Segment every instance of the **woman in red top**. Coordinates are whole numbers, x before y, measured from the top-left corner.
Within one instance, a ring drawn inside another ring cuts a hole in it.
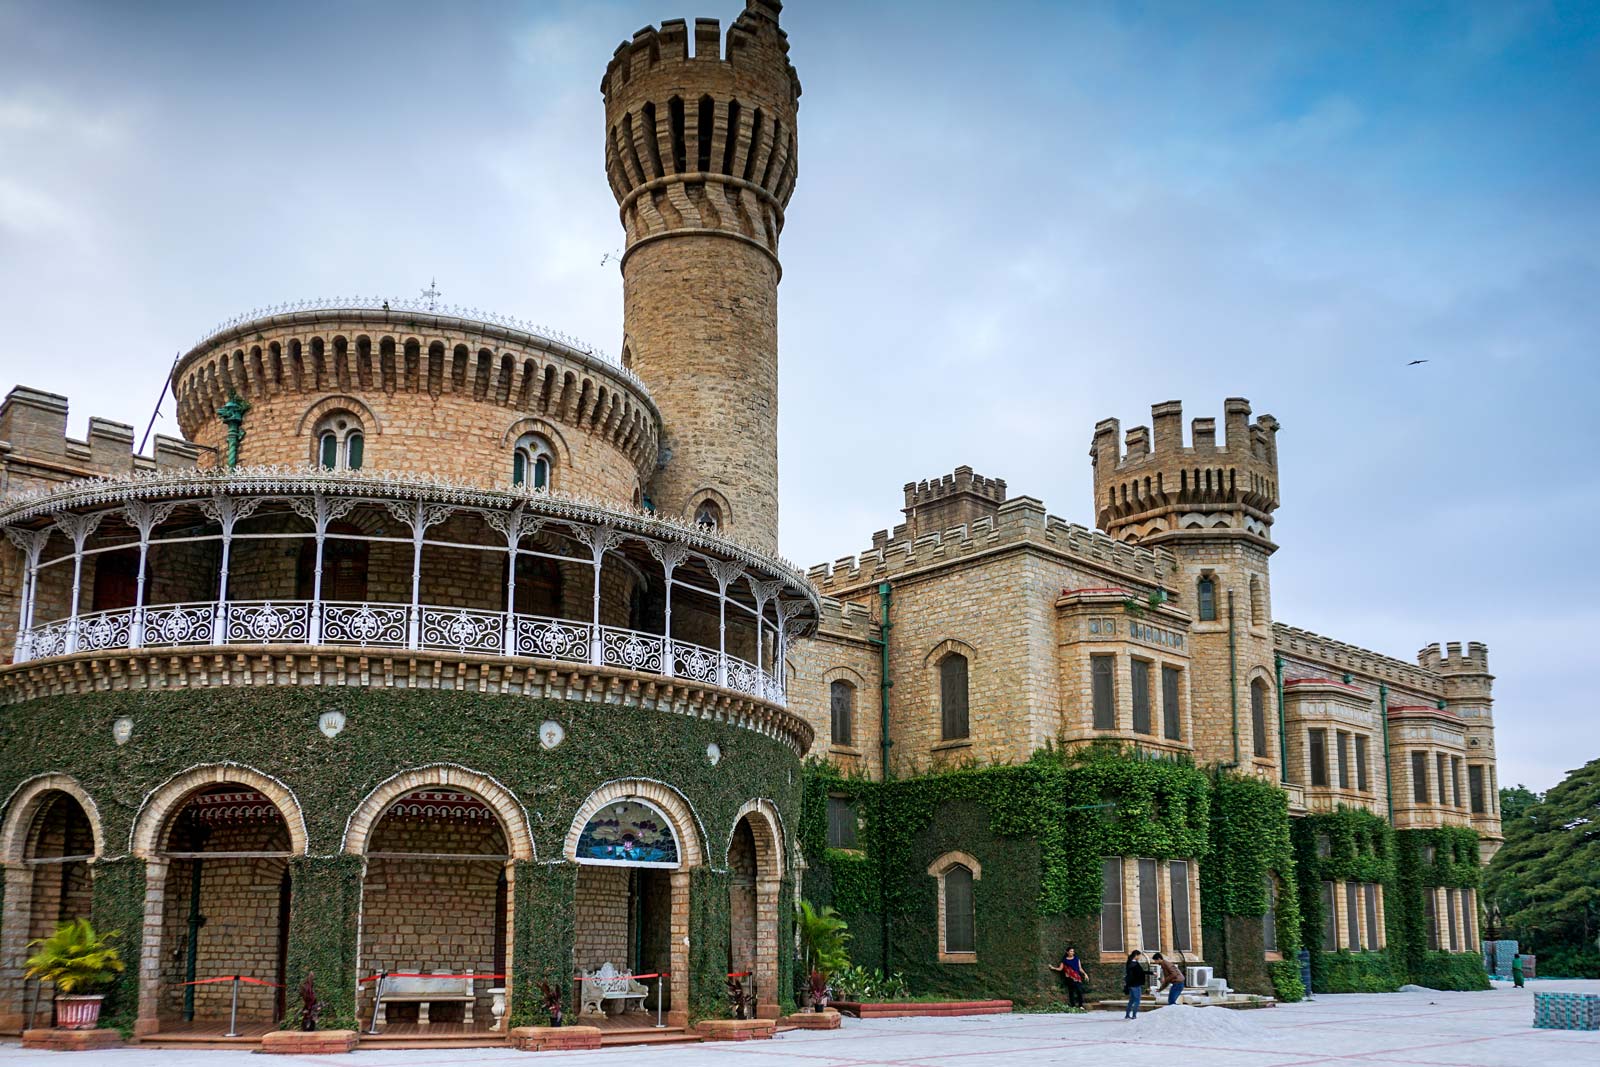
[[[1068,945],[1059,964],[1051,965],[1050,969],[1061,973],[1067,984],[1070,1007],[1084,1008],[1083,989],[1087,982],[1086,972],[1074,946]]]

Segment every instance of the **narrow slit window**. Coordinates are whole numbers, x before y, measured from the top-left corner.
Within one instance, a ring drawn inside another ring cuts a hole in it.
[[[974,875],[972,870],[957,862],[947,869],[943,876],[945,912],[944,919],[944,950],[948,953],[975,953],[975,920]]]
[[[1131,661],[1132,709],[1133,730],[1138,733],[1147,734],[1153,733],[1151,713],[1150,665],[1147,661],[1135,659]]]
[[[1365,915],[1367,926],[1367,947],[1371,949],[1379,949],[1383,947],[1384,941],[1378,919],[1378,886],[1373,883],[1366,883],[1363,888],[1364,892]]]
[[[969,733],[968,708],[968,662],[965,656],[958,653],[950,653],[939,663],[942,740],[956,740],[968,738]]]
[[[1215,581],[1209,577],[1202,577],[1197,584],[1197,603],[1199,620],[1204,622],[1217,621],[1216,590]]]
[[[1253,746],[1254,756],[1258,758],[1269,758],[1269,743],[1267,707],[1268,693],[1265,683],[1257,678],[1251,684],[1251,703]]]
[[[1139,891],[1139,905],[1141,929],[1141,947],[1147,952],[1159,951],[1161,947],[1158,864],[1155,859],[1142,858],[1138,860]]]
[[[1181,670],[1170,666],[1162,666],[1162,705],[1165,737],[1169,740],[1181,740],[1181,723],[1180,698]]]
[[[837,745],[850,746],[853,742],[853,708],[855,688],[849,681],[835,680],[830,685],[831,727],[832,742]]]
[[[1322,881],[1320,889],[1320,901],[1323,912],[1323,950],[1329,952],[1338,951],[1338,929],[1335,905],[1335,887],[1333,881]]]
[[[1093,725],[1095,729],[1104,730],[1115,729],[1116,723],[1115,706],[1114,655],[1092,655],[1091,660],[1093,710]]]
[[[1338,784],[1340,789],[1350,789],[1349,749],[1350,735],[1345,731],[1336,731]]]
[[[1310,729],[1308,733],[1308,740],[1311,786],[1325,786],[1329,785],[1327,754],[1327,731],[1323,729]]]
[[[1100,940],[1102,952],[1120,952],[1124,951],[1122,859],[1115,857],[1103,859],[1102,870],[1102,903],[1100,919]]]
[[[1356,770],[1356,787],[1359,791],[1366,792],[1370,790],[1368,763],[1367,736],[1357,734],[1354,738],[1354,746]]]
[[[1412,752],[1411,757],[1413,799],[1415,804],[1426,804],[1429,797],[1427,775],[1427,763],[1426,754],[1421,752]]]
[[[1359,884],[1354,882],[1345,882],[1345,903],[1348,946],[1352,951],[1364,948],[1360,932],[1360,921],[1361,909],[1359,903]]]
[[[1173,941],[1174,951],[1187,953],[1192,951],[1192,937],[1189,886],[1189,863],[1184,860],[1173,860],[1170,864],[1169,875]]]

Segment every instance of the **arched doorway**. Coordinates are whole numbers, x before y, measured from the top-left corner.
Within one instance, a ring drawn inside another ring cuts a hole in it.
[[[783,866],[781,833],[775,809],[766,800],[746,803],[737,820],[728,847],[729,891],[729,974],[749,974],[742,980],[747,991],[751,992],[757,1018],[775,1018],[778,1014],[778,977],[779,901]]]
[[[358,969],[362,978],[382,973],[451,975],[450,990],[430,979],[438,998],[421,1000],[418,979],[386,979],[384,998],[378,999],[376,981],[361,981],[357,1010],[364,1024],[392,1034],[414,1028],[431,1034],[487,1031],[494,1025],[492,988],[509,988],[513,936],[513,862],[534,858],[526,815],[510,792],[491,778],[454,766],[405,772],[376,789],[352,817],[344,849],[366,856],[361,905]]]
[[[140,1007],[137,1031],[144,1034],[160,1031],[224,1032],[233,1008],[233,983],[205,981],[239,974],[267,984],[242,983],[238,990],[237,1017],[242,1032],[269,1030],[285,1012],[287,932],[291,903],[289,857],[306,852],[305,828],[299,807],[282,783],[249,768],[229,764],[196,768],[171,780],[151,794],[134,825],[133,853],[146,859],[145,945],[140,957]]]
[[[581,1014],[579,1022],[628,1027],[625,1008],[642,1007],[647,1013],[634,1024],[652,1023],[659,1008],[670,1027],[688,1024],[690,870],[704,862],[698,823],[684,798],[669,786],[643,780],[624,780],[608,784],[589,796],[572,822],[565,848],[566,857],[577,865],[574,919],[574,973],[594,972],[607,965],[636,974],[667,974],[667,979],[646,979],[644,1002],[605,1002],[605,1019]]]
[[[32,990],[20,979],[30,940],[49,936],[61,922],[91,915],[93,863],[100,853],[99,815],[91,799],[70,779],[52,774],[24,784],[13,797],[7,810],[1,847],[6,869],[5,922],[0,937],[0,998],[0,1030],[13,1031],[32,1025],[50,1025],[52,992],[48,989]]]

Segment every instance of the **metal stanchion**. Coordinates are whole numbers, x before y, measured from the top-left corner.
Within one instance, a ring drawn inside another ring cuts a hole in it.
[[[224,1037],[235,1038],[241,1036],[237,1030],[237,1012],[240,980],[240,976],[236,975],[232,979],[232,991],[229,1028]]]
[[[657,1021],[655,1028],[664,1028],[661,1015],[662,1011],[662,975],[658,974],[656,977],[657,983]]]
[[[384,984],[387,975],[387,971],[379,971],[375,988],[375,997],[372,1018],[368,1033],[375,1036],[379,1033],[378,1023]]]

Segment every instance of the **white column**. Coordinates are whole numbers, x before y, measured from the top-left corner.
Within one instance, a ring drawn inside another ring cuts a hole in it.
[[[78,647],[79,622],[78,618],[81,598],[81,577],[84,547],[88,538],[104,518],[105,511],[91,514],[68,513],[58,516],[55,524],[73,541],[73,572],[67,653],[76,652]]]
[[[23,530],[13,527],[6,527],[6,535],[24,555],[23,579],[18,608],[18,622],[15,660],[19,662],[32,658],[32,637],[30,632],[32,627],[38,577],[39,559],[50,535],[49,529],[37,530]]]
[[[600,618],[601,598],[601,577],[603,548],[595,548],[594,553],[593,566],[592,629],[590,663],[598,665],[603,662],[603,653]]]
[[[313,590],[309,624],[310,636],[310,643],[315,646],[321,644],[321,615],[320,610],[321,600],[322,570],[328,514],[325,498],[320,491],[313,494],[314,505],[315,556],[313,580]]]
[[[423,542],[427,525],[425,519],[425,505],[418,501],[412,521],[413,541],[413,562],[411,579],[410,618],[408,626],[408,648],[414,650],[420,648],[420,573]]]
[[[665,585],[665,600],[663,646],[663,673],[669,677],[675,677],[675,652],[672,634],[672,597],[673,577],[675,570],[690,554],[688,548],[680,542],[667,542],[647,540],[646,545],[652,556],[662,565]]]
[[[176,503],[152,504],[134,501],[125,505],[124,511],[129,521],[135,525],[139,535],[139,561],[136,582],[136,598],[130,625],[130,646],[136,648],[143,646],[143,625],[149,544],[154,528],[167,518],[176,507]]]

